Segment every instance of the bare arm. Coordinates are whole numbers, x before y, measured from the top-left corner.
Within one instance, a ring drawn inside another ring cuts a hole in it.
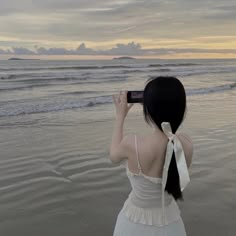
[[[126,148],[125,137],[123,140],[123,131],[124,119],[120,118],[119,118],[115,120],[115,122],[112,137],[112,139],[110,147],[110,160],[115,163],[119,162],[120,161],[126,157]]]
[[[121,91],[118,97],[113,96],[113,100],[115,104],[116,110],[116,117],[113,131],[111,144],[110,149],[110,160],[115,163],[119,162],[126,158],[127,158],[129,136],[127,136],[123,138],[123,127],[125,118],[129,110],[132,106],[132,104],[128,105],[127,102],[127,91],[125,91],[122,95]]]

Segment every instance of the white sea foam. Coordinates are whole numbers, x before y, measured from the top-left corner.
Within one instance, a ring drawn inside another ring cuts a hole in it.
[[[140,60],[136,60],[131,62],[122,64],[112,61],[92,61],[84,62],[68,61],[64,62],[54,61],[50,62],[42,61],[38,62],[32,61],[22,62],[20,61],[13,64],[9,62],[0,62],[0,117],[13,116],[28,114],[62,111],[72,109],[86,109],[112,103],[111,94],[114,93],[114,88],[130,87],[131,90],[143,84],[147,78],[162,75],[167,75],[176,76],[184,81],[188,85],[186,91],[187,95],[191,96],[221,92],[236,89],[234,76],[236,72],[236,61],[229,60],[223,61],[200,60],[196,61],[180,60],[172,61]],[[205,82],[206,86],[199,87],[197,82],[198,78]]]

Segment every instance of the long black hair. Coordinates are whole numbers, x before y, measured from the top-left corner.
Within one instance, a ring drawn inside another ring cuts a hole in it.
[[[144,91],[143,100],[143,109],[144,117],[146,121],[149,125],[154,124],[163,132],[161,125],[162,122],[169,122],[171,126],[173,134],[175,133],[182,122],[184,118],[186,107],[186,95],[184,87],[180,81],[177,78],[168,76],[161,76],[153,79],[149,80],[145,87]],[[174,152],[173,152],[169,168],[168,173],[167,181],[165,189],[169,194],[172,194],[175,199],[183,199],[182,193],[180,187],[180,182]]]

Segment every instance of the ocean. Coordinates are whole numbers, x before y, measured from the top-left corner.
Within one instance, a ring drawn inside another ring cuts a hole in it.
[[[2,236],[30,236],[99,235],[108,236],[112,234],[117,214],[129,192],[130,188],[123,165],[113,165],[108,158],[115,111],[111,96],[121,90],[142,90],[149,78],[164,75],[175,76],[180,79],[186,88],[188,109],[185,121],[181,128],[192,137],[194,145],[194,154],[190,177],[192,181],[184,193],[185,201],[179,203],[188,235],[194,236],[214,234],[214,236],[222,235],[235,236],[236,205],[235,201],[236,191],[236,151],[235,147],[236,137],[236,60],[231,59],[203,60],[140,60],[117,60],[77,61],[56,61],[34,60],[0,61],[0,232]],[[125,133],[147,133],[152,130],[144,123],[141,105],[136,104],[131,109],[125,124]]]
[[[236,60],[165,60],[121,60],[99,61],[51,61],[26,60],[22,61],[0,61],[0,100],[1,104],[0,113],[0,117],[16,116],[58,112],[65,112],[66,110],[77,109],[82,112],[98,110],[102,112],[110,110],[111,101],[111,95],[121,89],[142,89],[146,79],[159,75],[172,75],[184,80],[188,96],[201,95],[231,90],[236,87],[235,75],[236,71]]]

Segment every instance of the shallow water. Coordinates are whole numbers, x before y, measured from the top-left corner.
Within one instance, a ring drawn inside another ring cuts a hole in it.
[[[32,236],[51,235],[63,236],[68,235],[112,235],[117,215],[130,190],[130,186],[123,165],[113,165],[109,160],[108,156],[114,117],[114,108],[110,102],[103,105],[98,105],[81,109],[68,109],[60,111],[41,112],[22,115],[6,116],[7,109],[1,110],[5,115],[0,118],[0,221],[0,235],[9,236],[23,236],[28,235]],[[185,202],[179,202],[187,233],[192,236],[209,235],[220,236],[224,235],[231,236],[235,235],[236,229],[234,222],[236,218],[236,205],[235,201],[236,189],[236,150],[235,146],[236,140],[236,90],[232,89],[188,96],[188,110],[182,130],[192,137],[194,144],[194,159],[190,170],[191,176],[191,181],[184,193]],[[136,133],[141,135],[152,131],[143,121],[141,106],[135,105],[128,116],[125,125],[125,133]],[[212,76],[206,78],[204,82],[204,76],[193,76],[181,78],[187,89],[198,89],[202,87],[213,87]],[[233,81],[234,77],[231,73],[229,77],[225,76],[223,82],[220,77],[215,78],[215,83],[219,86],[227,80]],[[111,86],[106,84],[108,93],[117,90],[122,86],[123,83]],[[131,82],[143,87],[143,81]],[[26,90],[24,95],[30,97],[31,90]],[[7,100],[6,96],[1,95],[2,101]],[[12,98],[12,93],[8,99]]]

